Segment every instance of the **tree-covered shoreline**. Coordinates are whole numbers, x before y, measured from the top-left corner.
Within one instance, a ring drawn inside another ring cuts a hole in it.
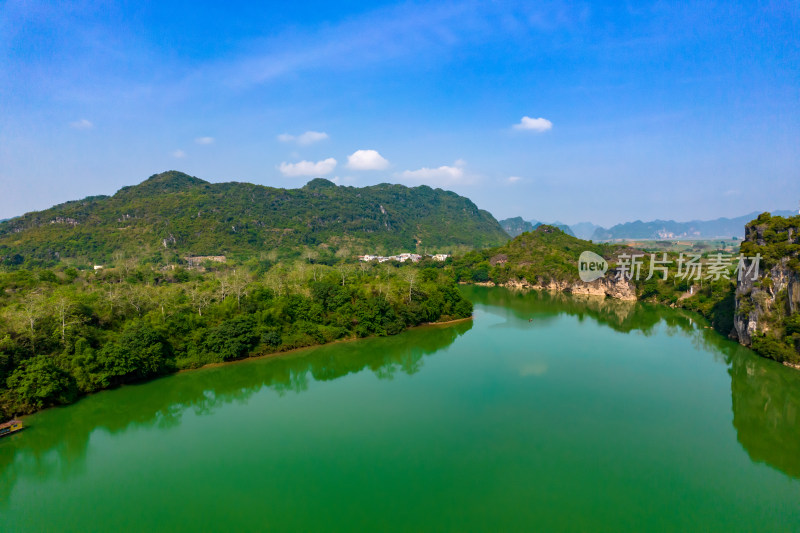
[[[97,272],[66,267],[37,270],[20,270],[0,273],[0,414],[4,418],[74,401],[85,394],[186,369],[348,339],[395,334],[421,324],[471,317],[472,304],[463,298],[453,280],[440,269],[395,265],[341,264],[336,267],[302,262],[268,265],[255,261],[245,264],[208,264],[196,269],[153,266],[130,259]]]

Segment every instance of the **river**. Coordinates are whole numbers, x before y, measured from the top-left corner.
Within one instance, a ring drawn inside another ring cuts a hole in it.
[[[683,311],[643,304],[542,293],[521,294],[498,288],[467,287],[463,289],[476,304],[474,321],[419,328],[394,336],[317,347],[274,358],[256,359],[184,373],[93,395],[71,406],[44,411],[26,419],[29,429],[0,441],[0,531],[522,531],[563,530],[586,531],[800,531],[800,372],[766,360],[709,329],[700,317]]]

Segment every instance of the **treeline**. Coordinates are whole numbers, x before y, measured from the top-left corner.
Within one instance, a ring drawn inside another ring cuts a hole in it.
[[[84,394],[184,369],[346,339],[378,335],[393,335],[418,324],[470,317],[473,305],[462,297],[451,277],[441,269],[394,265],[342,264],[335,267],[301,262],[268,266],[207,264],[202,270],[172,269],[126,260],[111,268],[95,272],[70,268],[0,272],[0,417],[5,418],[59,404],[70,403]]]

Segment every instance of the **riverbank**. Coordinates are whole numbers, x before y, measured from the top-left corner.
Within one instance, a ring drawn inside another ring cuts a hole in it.
[[[164,375],[163,377],[210,368],[215,368],[253,360],[289,357],[319,347],[353,342],[368,339],[380,338],[381,336],[373,335],[363,337],[351,337],[344,339],[338,339],[328,342],[295,348],[287,350],[264,353],[255,352],[251,355],[238,359],[227,361],[211,363],[198,367],[181,369],[176,372]],[[431,327],[438,327],[461,323],[473,320],[473,316],[463,318],[455,319],[438,322],[429,322],[410,327],[394,335],[387,335],[392,336],[399,335],[408,331]]]
[[[396,336],[411,331],[432,328],[440,328],[470,321],[475,317],[471,316],[467,317],[436,322],[428,322],[409,327],[395,334],[382,336],[376,335],[361,337],[350,337],[343,339],[338,339],[328,342],[316,344],[279,351],[264,353],[254,352],[249,356],[227,361],[209,363],[198,367],[181,369],[149,378],[122,384],[116,387],[110,387],[82,395],[73,402],[67,404],[50,406],[31,413],[22,414],[12,417],[24,421],[30,416],[46,411],[68,407],[97,394],[111,390],[148,383],[160,379],[206,369],[230,366],[254,360],[271,359],[280,359],[301,356],[306,352],[320,347],[351,343],[358,341]]]

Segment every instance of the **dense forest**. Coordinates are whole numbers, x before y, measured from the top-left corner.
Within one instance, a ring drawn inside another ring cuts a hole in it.
[[[361,188],[338,186],[324,179],[315,179],[299,189],[282,189],[237,182],[212,184],[176,171],[153,175],[141,184],[123,188],[112,196],[89,197],[0,222],[0,264],[9,267],[47,267],[66,261],[78,267],[110,263],[118,252],[146,257],[152,263],[169,264],[186,255],[231,257],[242,259],[260,255],[266,250],[281,258],[308,258],[331,264],[343,258],[366,253],[390,254],[402,252],[452,252],[503,243],[509,238],[491,214],[477,208],[473,202],[452,192],[422,186],[411,188],[400,185],[383,184]]]
[[[34,270],[16,269],[0,273],[0,418],[74,401],[83,394],[180,370],[215,363],[357,337],[392,335],[414,325],[470,317],[473,305],[462,297],[454,281],[441,269],[394,265],[342,264],[334,267],[302,261],[272,265],[252,261],[247,264],[210,263],[194,268],[158,267],[130,258],[120,260],[114,267],[93,271],[64,267]]]

